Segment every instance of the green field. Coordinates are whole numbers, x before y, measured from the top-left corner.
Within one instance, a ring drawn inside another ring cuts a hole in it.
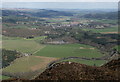
[[[117,49],[120,53],[120,45],[118,45],[113,48]]]
[[[90,57],[88,58],[95,57],[100,57],[104,55],[100,53],[99,50],[98,50],[94,48],[95,49],[89,49],[94,47],[86,45],[80,44],[67,44],[65,45],[46,45],[46,47],[45,47],[36,53],[35,55],[39,56],[54,57],[60,58],[73,56],[82,57]],[[84,49],[80,49],[80,47],[82,48]]]
[[[106,62],[105,60],[88,60],[76,59],[71,59],[67,60],[62,60],[64,61],[68,61],[75,62],[88,65],[92,66],[96,65],[94,66],[100,66]],[[61,60],[60,62],[62,62]]]
[[[104,55],[100,53],[99,50],[98,50],[95,48],[91,46],[82,44],[73,44],[57,45],[45,45],[37,43],[40,42],[38,41],[43,39],[47,36],[43,36],[41,37],[36,37],[32,39],[25,39],[17,37],[18,38],[10,37],[3,37],[3,48],[11,50],[15,50],[25,53],[29,53],[39,56],[52,57],[59,58],[72,56],[87,57],[100,57]],[[79,49],[82,48],[84,49]],[[93,48],[95,49],[90,49]]]
[[[12,25],[8,23],[9,24],[3,24],[3,27],[14,28],[39,28],[39,26],[33,25],[29,25],[29,26],[21,24]]]
[[[98,19],[100,20],[96,19],[91,19],[97,22],[109,24],[109,23],[116,24],[117,24],[118,20],[114,20],[106,19],[102,20]]]
[[[70,20],[70,17],[64,16],[59,16],[62,18],[50,18],[45,21],[57,23],[58,22],[63,23],[61,22],[66,22],[66,20]]]
[[[0,75],[0,80],[3,80],[11,78],[10,77],[2,75]]]
[[[110,27],[110,28],[98,29],[88,29],[90,28],[82,29],[86,31],[91,31],[97,33],[98,33],[111,32],[118,32],[118,27]]]
[[[32,73],[38,69],[40,74],[52,60],[53,61],[59,58],[70,57],[70,56],[75,57],[73,56],[82,57],[86,57],[90,58],[93,57],[95,58],[104,56],[104,54],[101,54],[99,50],[91,46],[82,44],[72,44],[56,45],[45,45],[38,43],[39,41],[44,39],[47,36],[43,36],[41,37],[36,37],[32,39],[28,39],[16,37],[3,37],[3,48],[12,50],[16,50],[25,53],[30,53],[34,55],[30,56],[27,56],[16,59],[15,61],[11,63],[11,65],[3,69],[4,72],[13,73],[25,73],[26,79],[27,77],[26,73]],[[95,60],[85,60],[75,59],[71,59],[73,60],[69,60],[70,61],[76,62],[89,65],[94,65],[99,66],[104,63],[105,63],[105,61],[99,60],[93,61]],[[34,72],[36,73],[29,75],[32,76],[28,78],[30,78],[34,76],[39,73]],[[68,61],[68,60],[64,60],[64,61]]]
[[[44,46],[44,45],[38,43],[34,40],[40,39],[43,39],[43,37],[37,37],[33,39],[29,39],[17,38],[12,37],[8,38],[9,37],[3,37],[3,46],[2,47],[9,50],[15,50],[25,53],[33,53],[38,50],[42,49]]]
[[[38,40],[42,40],[46,38],[48,36],[44,36],[36,37],[29,39],[18,37],[12,37],[2,36],[2,40],[4,41],[5,40],[31,40],[35,41]]]

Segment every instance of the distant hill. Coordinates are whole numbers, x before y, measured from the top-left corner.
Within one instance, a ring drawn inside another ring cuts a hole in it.
[[[44,10],[46,9],[43,10],[38,12],[32,15],[39,17],[49,17],[62,16],[72,16],[74,14],[63,11],[59,11],[51,10]]]
[[[2,16],[16,16],[14,15],[19,16],[27,16],[40,17],[50,17],[63,16],[74,16],[72,15],[74,14],[63,11],[49,10],[44,9],[40,9],[35,12],[29,11],[25,11],[11,10],[2,10]]]
[[[95,14],[92,13],[83,15],[82,17],[86,18],[90,18],[101,19],[117,19],[118,17],[118,12],[109,12],[105,13],[93,13]]]

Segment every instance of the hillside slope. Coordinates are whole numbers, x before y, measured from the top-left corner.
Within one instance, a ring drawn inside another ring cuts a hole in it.
[[[55,65],[51,68],[50,68],[45,71],[39,76],[36,78],[34,79],[39,80],[116,80],[120,79],[120,77],[118,77],[118,75],[116,71],[108,69],[108,68],[103,66],[104,67],[97,67],[89,66],[82,64],[71,62],[61,62],[63,63],[59,63]],[[120,62],[120,60],[115,60],[119,62]],[[104,65],[106,66],[108,64]],[[119,64],[120,64],[120,63],[116,63]],[[112,65],[114,65],[113,63]]]
[[[41,80],[120,80],[120,75],[119,77],[120,71],[119,73],[120,69],[120,58],[114,60],[112,60],[104,65],[100,67],[90,66],[85,65],[83,64],[71,62],[63,62],[55,64],[51,67],[47,69],[41,74],[39,76],[32,80],[30,81]],[[10,81],[14,82],[24,80],[22,79],[10,79],[6,81],[5,80],[2,82],[12,82]],[[25,81],[27,82],[26,79]]]

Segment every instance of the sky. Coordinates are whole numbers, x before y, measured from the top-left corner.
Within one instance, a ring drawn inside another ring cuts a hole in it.
[[[52,9],[117,9],[118,7],[118,3],[114,2],[4,2],[2,5],[3,8],[30,8],[45,9],[49,9],[47,8]]]
[[[119,2],[119,0],[2,0],[2,2]]]
[[[48,9],[54,9],[52,8],[57,9],[117,9],[118,7],[118,1],[120,0],[2,0],[2,7],[5,8],[33,8],[42,9],[46,9],[50,8]]]

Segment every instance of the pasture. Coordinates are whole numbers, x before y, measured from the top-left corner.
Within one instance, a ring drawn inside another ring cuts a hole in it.
[[[79,63],[88,65],[93,66],[100,66],[106,62],[105,60],[88,60],[76,59],[71,59],[67,60],[63,60],[63,61],[67,61]],[[62,62],[61,60],[60,62]]]
[[[114,20],[106,19],[101,20],[99,19],[91,19],[97,22],[109,24],[117,24],[118,20]]]
[[[9,25],[9,28],[39,28],[39,26],[35,25],[28,25],[18,24],[12,25],[8,23],[7,24],[3,24],[3,27],[8,27]]]
[[[35,39],[29,39],[17,38],[11,37],[7,38],[9,37],[4,37],[3,40],[3,46],[2,47],[9,50],[15,50],[25,53],[31,53],[31,54],[38,50],[39,50],[45,47],[45,46],[36,42],[35,40],[37,40],[38,38],[38,37],[34,38]],[[42,38],[44,37],[39,37],[39,38],[39,39],[44,39]]]
[[[69,56],[75,57],[73,56],[79,57],[83,57],[92,58],[92,57],[96,58],[104,56],[104,54],[101,54],[99,50],[91,46],[82,44],[73,44],[55,45],[45,45],[38,43],[41,39],[42,40],[46,38],[46,36],[40,36],[42,37],[37,37],[30,39],[21,38],[17,37],[3,37],[3,48],[11,50],[16,50],[25,53],[30,53],[34,55],[30,56],[27,56],[16,59],[15,61],[10,64],[11,65],[3,69],[3,72],[6,72],[12,74],[17,74],[22,76],[20,77],[29,78],[27,79],[32,78],[44,71],[47,65],[51,62],[57,59],[67,57],[71,57]],[[99,60],[94,61],[90,60],[85,60],[75,59],[71,59],[73,60],[69,60],[70,61],[76,62],[89,65],[94,65],[99,66],[104,63],[105,63],[105,61]],[[64,60],[64,61],[68,61],[68,60]]]
[[[116,49],[119,51],[120,51],[120,45],[118,45],[113,48]]]
[[[3,80],[11,78],[10,77],[2,75],[0,75],[0,80]]]
[[[104,55],[100,53],[99,50],[91,46],[80,44],[66,44],[64,45],[47,45],[42,49],[35,54],[34,55],[40,56],[51,57],[60,58],[67,57],[71,57],[69,56],[73,57],[75,56],[78,57],[86,57],[90,58],[93,57],[98,58],[96,57],[101,57]]]
[[[86,28],[82,30],[86,31],[91,31],[97,33],[117,33],[118,31],[118,27],[109,27],[111,28],[98,29],[92,29]]]

